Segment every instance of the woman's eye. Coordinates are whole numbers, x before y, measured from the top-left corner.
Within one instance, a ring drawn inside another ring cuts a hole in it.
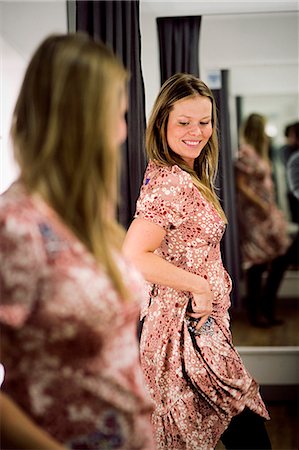
[[[211,122],[201,122],[200,125],[207,125]]]
[[[179,122],[180,125],[185,126],[189,124],[189,122]]]

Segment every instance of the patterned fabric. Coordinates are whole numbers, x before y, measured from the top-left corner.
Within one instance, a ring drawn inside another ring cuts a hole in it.
[[[290,244],[290,240],[287,233],[287,223],[282,213],[276,206],[274,185],[273,185],[271,168],[268,162],[258,156],[254,148],[248,145],[244,145],[240,148],[236,165],[236,176],[242,176],[247,187],[268,206],[268,213],[263,212],[252,200],[239,189],[237,193],[237,200],[239,231],[240,237],[242,258],[245,269],[253,265],[267,263],[279,256],[285,253]]]
[[[219,244],[225,229],[225,225],[214,208],[193,185],[190,175],[177,166],[161,167],[150,161],[137,205],[136,217],[148,220],[164,228],[166,234],[156,254],[175,265],[203,277],[208,280],[213,294],[213,311],[209,321],[198,336],[188,329],[189,323],[185,313],[191,293],[176,290],[165,286],[148,284],[147,293],[147,301],[144,305],[142,314],[145,318],[141,339],[141,359],[149,392],[155,403],[155,410],[152,416],[158,449],[179,450],[201,450],[214,448],[224,430],[228,425],[232,417],[242,411],[246,406],[265,418],[270,418],[260,396],[257,384],[246,370],[233,344],[229,327],[229,314],[231,281],[222,264]]]
[[[132,294],[132,302],[124,302],[119,298],[103,268],[98,265],[93,257],[47,205],[40,199],[27,195],[23,187],[16,182],[0,199],[0,277],[1,299],[0,311],[2,360],[6,373],[2,389],[27,412],[35,422],[57,439],[73,449],[95,449],[149,450],[154,448],[150,418],[152,403],[144,387],[144,379],[140,365],[136,328],[140,307],[140,294],[145,284],[138,272],[118,254],[114,256]]]

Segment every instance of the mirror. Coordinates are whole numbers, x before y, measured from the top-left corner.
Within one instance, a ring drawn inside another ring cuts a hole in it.
[[[266,116],[268,132],[271,136],[272,154],[272,164],[278,205],[288,220],[288,228],[293,237],[298,226],[291,222],[290,212],[288,207],[285,169],[279,154],[281,146],[285,144],[284,132],[286,125],[298,121],[299,115],[298,71],[297,20],[296,15],[289,12],[211,15],[204,19],[201,37],[201,61],[204,77],[208,80],[210,71],[216,68],[230,70],[231,121],[233,149],[234,155],[238,147],[238,126],[253,112]],[[299,277],[298,267],[289,267],[283,278],[277,296],[276,304],[277,314],[284,321],[283,325],[267,328],[259,328],[251,326],[245,306],[246,289],[244,271],[241,283],[241,311],[232,311],[232,327],[236,346],[298,346],[297,329],[298,325]],[[263,276],[264,283],[267,272]],[[278,28],[283,34],[277,33]]]
[[[228,70],[230,75],[231,124],[232,151],[235,155],[238,146],[237,111],[236,105],[237,99],[241,99],[242,107],[242,119],[252,112],[257,112],[266,116],[274,131],[273,146],[278,149],[284,142],[283,132],[286,125],[299,119],[298,64],[298,14],[294,3],[278,2],[274,4],[230,3],[225,5],[218,3],[188,2],[181,5],[176,2],[164,2],[160,3],[142,2],[141,7],[142,62],[145,85],[147,114],[148,115],[160,86],[157,36],[155,24],[156,17],[198,15],[202,16],[199,47],[200,77],[209,85],[209,75],[220,70]],[[260,329],[249,326],[245,313],[233,314],[232,325],[235,343],[239,346],[295,346],[299,344],[297,335],[298,321],[298,295],[299,289],[298,270],[288,270],[279,291],[279,302],[286,310],[281,313],[285,322],[284,326],[272,327],[268,329]],[[286,193],[285,174],[280,163],[276,160],[275,165],[279,206],[289,218],[285,193]],[[156,61],[152,56],[157,54]]]
[[[273,173],[277,197],[277,202],[280,208],[284,213],[288,220],[291,221],[291,216],[287,199],[286,173],[284,165],[282,161],[280,150],[282,146],[286,144],[285,127],[289,124],[293,123],[298,117],[298,95],[294,94],[288,93],[261,95],[245,95],[241,97],[237,96],[237,101],[240,106],[240,119],[242,123],[252,112],[258,112],[267,119],[267,131],[271,140],[272,153],[271,158],[273,169]]]
[[[233,150],[234,154],[238,147],[238,126],[252,113],[259,113],[267,118],[267,130],[271,138],[273,175],[277,196],[277,203],[287,219],[289,232],[293,236],[299,226],[291,222],[287,198],[286,173],[279,153],[281,146],[285,144],[284,132],[286,125],[299,120],[298,67],[297,42],[296,36],[297,30],[296,16],[290,13],[282,13],[209,16],[204,24],[202,39],[207,39],[215,33],[217,37],[207,46],[202,42],[202,59],[207,79],[212,68],[228,69],[230,73],[231,117]],[[297,328],[298,324],[298,294],[299,290],[298,267],[289,267],[283,278],[277,296],[276,304],[277,314],[284,321],[283,325],[263,329],[254,327],[250,324],[245,305],[246,290],[244,272],[241,282],[241,311],[233,311],[232,328],[236,345],[244,346],[298,346]],[[284,36],[283,41],[277,39],[277,25]],[[264,283],[267,271],[263,275]]]

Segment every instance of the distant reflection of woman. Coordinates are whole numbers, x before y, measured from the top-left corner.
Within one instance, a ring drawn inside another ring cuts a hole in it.
[[[236,162],[236,176],[238,217],[242,259],[243,266],[246,271],[246,303],[250,321],[254,326],[265,327],[283,323],[276,316],[276,296],[287,265],[285,254],[290,245],[290,240],[287,233],[287,223],[282,213],[276,206],[274,185],[272,178],[272,170],[269,155],[269,140],[265,132],[266,121],[264,117],[255,113],[250,115],[244,123],[242,129],[241,143]],[[267,273],[266,281],[263,286],[263,273]]]

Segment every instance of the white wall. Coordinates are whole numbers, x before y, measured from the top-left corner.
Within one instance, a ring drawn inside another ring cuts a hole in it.
[[[143,13],[142,3],[141,2],[140,15],[141,47],[141,57],[143,76],[145,88],[145,96],[146,116],[148,117],[160,87],[159,51],[158,44],[158,38],[156,24],[156,19],[157,15],[150,12],[148,13]]]
[[[32,54],[40,42],[49,34],[59,32],[64,34],[67,30],[67,24],[66,3],[64,0],[56,1],[46,1],[38,2],[23,1],[17,2],[11,0],[7,2],[0,1],[0,96],[1,100],[0,121],[0,193],[3,192],[16,177],[18,173],[17,167],[13,160],[11,145],[9,139],[9,132],[12,113],[26,67]]]
[[[278,2],[267,3],[247,2],[228,2],[223,10],[223,2],[207,3],[197,2],[197,11],[195,3],[186,3],[182,4],[186,7],[180,11],[180,15],[197,14],[202,16],[200,36],[200,74],[202,79],[209,84],[209,75],[212,70],[227,69],[231,71],[231,81],[232,95],[291,94],[298,93],[298,13],[290,12],[288,8],[296,10],[296,3]],[[141,2],[141,14],[140,21],[142,41],[142,62],[146,96],[146,110],[148,115],[160,87],[159,68],[159,55],[156,22],[156,17],[164,15],[179,15],[177,2]],[[257,13],[250,10],[263,6],[263,10]],[[248,11],[241,14],[242,8],[246,11],[245,4]],[[165,8],[168,4],[168,14]]]
[[[228,15],[212,15],[204,17],[202,26],[200,39],[201,43],[200,54],[200,59],[205,68],[214,67],[228,67],[257,66],[281,63],[286,64],[293,64],[298,56],[298,17],[294,14],[290,12],[280,12],[278,13],[238,14]]]
[[[239,96],[243,97],[244,117],[253,112],[258,112],[266,116],[269,124],[276,129],[276,134],[273,138],[273,143],[278,147],[284,143],[284,126],[299,119],[298,58],[298,13],[288,12],[273,12],[269,13],[254,13],[226,15],[211,15],[203,18],[200,37],[200,59],[201,77],[209,84],[209,73],[215,69],[228,69],[230,73],[231,97]],[[236,127],[232,131],[234,147],[237,143],[237,132]]]

